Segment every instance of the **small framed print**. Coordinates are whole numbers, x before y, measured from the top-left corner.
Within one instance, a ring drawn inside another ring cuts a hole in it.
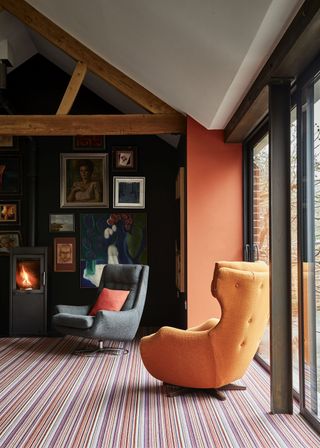
[[[114,203],[114,208],[132,208],[141,209],[145,208],[145,177],[113,177]]]
[[[49,232],[74,232],[75,230],[75,221],[74,214],[50,214],[49,217]]]
[[[78,150],[85,150],[83,151],[90,150],[105,150],[105,136],[101,135],[89,136],[91,135],[78,135],[73,137],[73,149],[77,151]]]
[[[0,253],[9,253],[9,252],[11,248],[20,247],[21,243],[21,235],[20,231],[0,231]]]
[[[20,223],[20,201],[16,200],[11,200],[13,201],[0,201],[0,224],[4,224],[7,225],[12,224],[19,225]]]
[[[0,136],[0,147],[2,151],[5,148],[11,149],[13,146],[13,136]]]
[[[118,171],[137,171],[137,147],[131,146],[117,146],[112,148],[113,170]]]
[[[0,136],[0,151],[3,152],[18,151],[19,147],[18,146],[18,137],[8,136]]]
[[[72,237],[68,238],[69,237],[63,237],[59,238],[54,238],[54,272],[75,272],[76,268],[76,238]]]

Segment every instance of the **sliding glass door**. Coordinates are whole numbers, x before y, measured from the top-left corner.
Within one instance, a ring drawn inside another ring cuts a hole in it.
[[[320,431],[320,70],[320,60],[313,67],[313,71],[303,75],[296,85],[295,97],[298,103],[292,108],[291,119],[291,226],[292,330],[293,389],[300,400],[302,414]],[[251,261],[263,260],[269,264],[269,180],[270,176],[268,127],[266,122],[244,145],[244,259]],[[269,345],[269,328],[267,328],[257,352],[257,357],[266,367],[270,366]]]
[[[301,168],[299,185],[300,189],[300,222],[301,258],[300,273],[301,282],[300,293],[300,304],[301,362],[300,366],[301,378],[301,405],[302,413],[320,429],[320,74],[310,79],[304,86],[302,90],[300,111],[300,135],[301,153],[299,164]]]
[[[269,264],[269,149],[269,136],[267,126],[264,126],[247,144],[245,148],[244,166],[246,175],[245,194],[247,200],[245,206],[246,214],[245,237],[245,259],[251,261],[262,260]],[[299,365],[298,348],[299,344],[298,331],[298,273],[297,240],[297,129],[296,106],[291,111],[291,246],[292,268],[292,339],[293,361],[293,387],[298,393],[299,387]],[[265,366],[270,366],[270,329],[268,324],[256,354]]]
[[[251,201],[251,208],[252,212],[251,221],[251,236],[248,249],[249,259],[253,261],[262,260],[269,264],[269,150],[268,133],[266,133],[253,144],[251,153],[252,161],[252,177],[251,182],[252,186]],[[270,364],[269,335],[270,333],[268,324],[258,349],[258,354],[263,361],[268,365]]]

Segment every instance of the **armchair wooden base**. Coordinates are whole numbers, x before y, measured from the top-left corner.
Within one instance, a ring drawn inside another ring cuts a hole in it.
[[[104,347],[103,341],[99,341],[99,344],[97,348],[90,348],[78,349],[73,353],[76,355],[90,356],[94,356],[102,354],[109,354],[115,356],[128,354],[129,350],[119,347]]]
[[[168,392],[165,394],[169,397],[174,397],[182,394],[185,393],[197,391],[204,391],[209,393],[213,395],[213,397],[218,399],[219,401],[223,401],[227,399],[223,391],[230,390],[246,390],[246,387],[244,386],[239,385],[231,383],[216,389],[214,388],[203,389],[199,388],[194,388],[182,387],[166,383],[163,383],[166,388],[171,387],[175,389],[173,390]]]

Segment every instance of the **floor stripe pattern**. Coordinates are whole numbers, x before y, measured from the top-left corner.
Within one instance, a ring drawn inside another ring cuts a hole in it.
[[[253,362],[241,383],[248,387],[246,391],[227,391],[227,401],[220,402],[203,392],[190,393],[172,398],[166,395],[167,390],[160,382],[151,377],[142,364],[137,340],[124,346],[131,351],[125,356],[110,356],[87,357],[72,355],[73,350],[83,345],[83,340],[75,337],[59,338],[0,338],[0,448],[7,448],[127,448],[211,448],[219,447],[308,448],[320,446],[320,439],[308,426],[300,415],[296,404],[293,415],[270,415],[269,410],[269,377],[257,363]]]

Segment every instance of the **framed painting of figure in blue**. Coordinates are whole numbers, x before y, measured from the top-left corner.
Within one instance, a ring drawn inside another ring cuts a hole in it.
[[[147,220],[146,213],[100,213],[98,214],[80,214],[80,287],[85,288],[91,288],[98,287],[103,267],[107,264],[147,264]]]

